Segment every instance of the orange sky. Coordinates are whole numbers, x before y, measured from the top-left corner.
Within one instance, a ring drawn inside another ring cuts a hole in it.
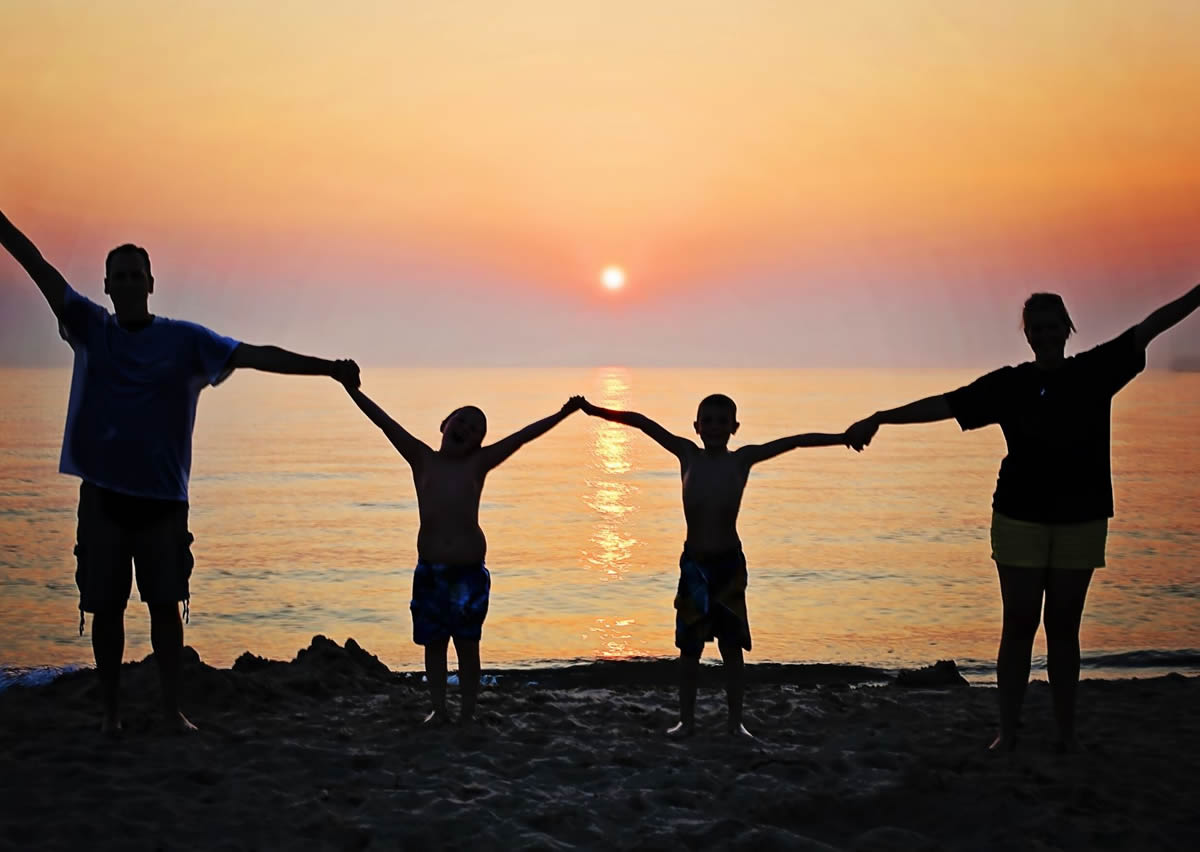
[[[0,34],[0,205],[84,291],[98,296],[102,253],[118,241],[142,242],[155,260],[160,312],[191,317],[238,336],[316,350],[358,345],[369,362],[431,363],[444,336],[465,333],[478,348],[468,363],[564,361],[691,363],[974,363],[1022,356],[1015,316],[1032,287],[1060,289],[1092,324],[1084,343],[1122,328],[1200,276],[1200,3],[1019,0],[1003,4],[947,2],[602,2],[278,3],[8,2]],[[0,361],[62,359],[34,316],[41,309],[15,265],[0,260]],[[601,290],[596,276],[611,261],[627,267],[630,285],[616,297]],[[728,356],[699,341],[714,334],[736,340]],[[964,335],[956,326],[993,322],[1005,310],[1004,326]]]

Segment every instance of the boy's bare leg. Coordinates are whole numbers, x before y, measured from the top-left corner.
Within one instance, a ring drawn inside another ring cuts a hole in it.
[[[752,737],[743,724],[744,682],[744,660],[742,648],[736,640],[731,641],[719,640],[718,647],[721,654],[726,676],[726,686],[728,713],[728,729],[730,733],[748,737]]]
[[[163,712],[167,722],[183,733],[198,730],[180,710],[178,703],[178,690],[183,642],[183,627],[178,604],[174,603],[149,605],[151,624],[151,643],[159,669]]]
[[[102,733],[114,735],[122,729],[119,708],[119,683],[124,644],[124,632],[123,628],[124,606],[97,612],[92,617],[92,644],[97,671],[100,681],[103,706]]]
[[[997,659],[997,687],[1000,716],[1000,733],[989,748],[999,751],[1010,751],[1016,747],[1019,720],[1029,677],[1033,642],[1039,623],[1041,606],[1046,574],[1044,570],[999,565],[998,569],[1003,603],[1003,619],[1002,634]]]
[[[1047,672],[1051,690],[1054,712],[1059,732],[1058,749],[1064,752],[1079,751],[1075,730],[1075,711],[1080,665],[1079,629],[1087,592],[1093,572],[1089,570],[1061,570],[1051,572],[1047,580],[1045,601],[1044,620],[1047,642]]]
[[[455,638],[454,642],[459,668],[459,677],[462,703],[459,720],[461,724],[467,724],[473,721],[480,682],[481,666],[479,640],[467,640]]]
[[[700,659],[699,654],[692,656],[680,651],[679,707],[680,719],[667,733],[672,736],[692,736],[695,731],[695,708]]]
[[[447,652],[449,641],[449,637],[433,641],[425,645],[425,667],[432,705],[432,712],[423,720],[427,723],[444,724],[450,720],[446,705]]]

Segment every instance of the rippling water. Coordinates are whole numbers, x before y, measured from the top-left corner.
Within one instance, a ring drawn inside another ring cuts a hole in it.
[[[191,521],[196,559],[188,640],[210,664],[227,665],[244,650],[289,660],[317,632],[340,641],[351,635],[395,669],[422,667],[407,611],[417,523],[413,486],[405,463],[337,386],[328,380],[241,373],[202,396],[196,431]],[[999,594],[987,542],[990,496],[1004,444],[998,427],[962,435],[953,423],[886,429],[862,456],[841,448],[801,449],[756,467],[747,490],[740,527],[750,569],[749,605],[755,644],[750,660],[855,662],[892,668],[952,657],[979,674],[988,672],[999,632]],[[494,597],[483,640],[485,666],[673,653],[673,596],[683,529],[676,461],[637,431],[577,414],[492,472],[480,516],[488,540]],[[641,410],[674,431],[688,435],[698,399],[718,390],[736,398],[742,427],[733,446],[803,431],[837,431],[867,412],[961,385],[979,371],[594,369],[368,369],[363,388],[412,432],[433,443],[441,417],[460,404],[477,403],[487,412],[493,440],[557,409],[571,393],[584,393],[601,405]],[[1115,400],[1113,449],[1117,510],[1109,538],[1109,564],[1094,581],[1083,626],[1084,647],[1106,671],[1163,659],[1128,652],[1200,649],[1200,452],[1194,444],[1200,415],[1200,375],[1150,371],[1125,389]],[[0,665],[28,667],[91,662],[89,639],[78,635],[72,549],[77,481],[56,473],[69,380],[68,370],[0,370]],[[127,620],[127,659],[148,654],[148,623],[139,604]]]

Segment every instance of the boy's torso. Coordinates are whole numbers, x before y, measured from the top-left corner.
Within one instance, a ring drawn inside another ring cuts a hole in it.
[[[698,559],[725,554],[740,547],[736,523],[749,470],[733,452],[713,454],[698,449],[683,460],[681,469],[683,501],[687,532],[687,547],[689,554]]]
[[[413,471],[420,518],[420,528],[418,532],[418,556],[431,563],[463,565],[483,562],[486,556],[486,540],[477,518],[484,478],[473,458],[448,458],[434,451],[419,470]]]

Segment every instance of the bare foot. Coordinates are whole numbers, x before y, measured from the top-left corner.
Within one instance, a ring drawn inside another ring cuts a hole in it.
[[[680,739],[694,736],[695,732],[694,723],[686,723],[681,720],[672,727],[666,731],[666,735],[671,738]]]
[[[434,708],[424,719],[422,724],[431,727],[438,727],[448,725],[452,722],[447,710],[444,708]]]
[[[1002,734],[997,736],[993,742],[988,747],[989,751],[995,753],[1008,753],[1015,752],[1017,747],[1017,738],[1015,735],[1007,737]]]
[[[176,733],[187,734],[197,732],[198,728],[181,712],[177,710],[172,713],[168,713],[166,718],[167,724],[173,727]]]
[[[728,731],[732,736],[744,738],[751,740],[755,740],[756,739],[745,727],[742,723],[739,723],[735,726],[730,726]]]

